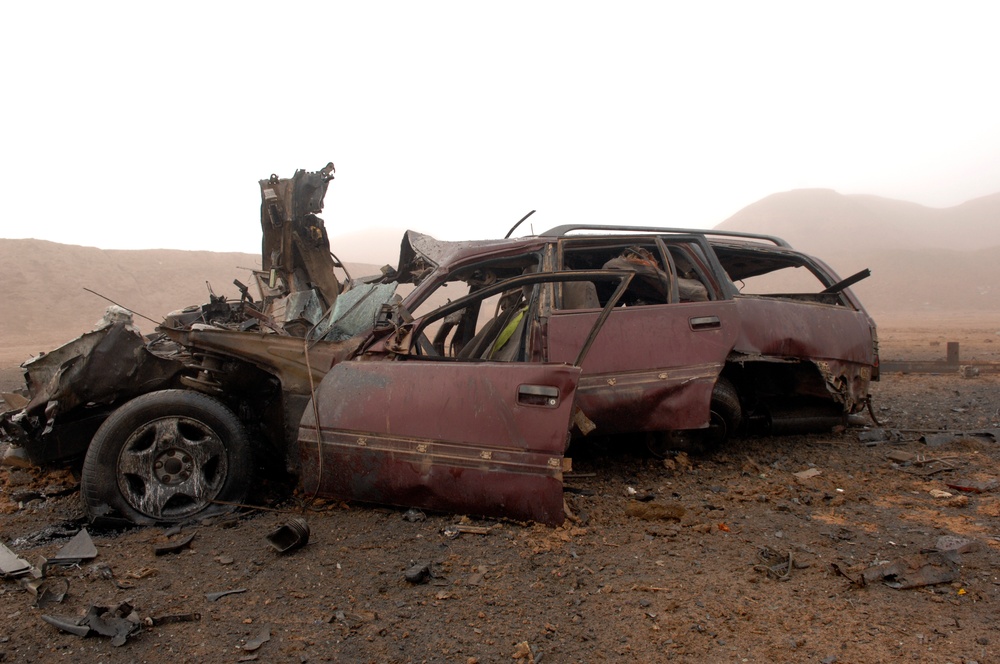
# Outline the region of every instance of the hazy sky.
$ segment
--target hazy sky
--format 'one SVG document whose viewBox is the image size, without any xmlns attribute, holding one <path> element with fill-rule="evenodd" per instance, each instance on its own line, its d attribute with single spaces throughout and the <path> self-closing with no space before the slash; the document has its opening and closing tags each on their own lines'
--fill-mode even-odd
<svg viewBox="0 0 1000 664">
<path fill-rule="evenodd" d="M 499 237 L 524 213 L 535 208 L 534 231 L 569 222 L 712 226 L 768 194 L 803 187 L 833 188 L 842 193 L 869 193 L 942 208 L 1000 191 L 1000 44 L 995 3 L 851 2 L 325 2 L 90 2 L 4 3 L 0 52 L 5 64 L 0 170 L 4 191 L 0 238 L 30 237 L 107 248 L 172 248 L 259 252 L 259 178 L 337 164 L 324 215 L 331 235 L 378 227 L 410 227 L 447 239 Z"/>
</svg>

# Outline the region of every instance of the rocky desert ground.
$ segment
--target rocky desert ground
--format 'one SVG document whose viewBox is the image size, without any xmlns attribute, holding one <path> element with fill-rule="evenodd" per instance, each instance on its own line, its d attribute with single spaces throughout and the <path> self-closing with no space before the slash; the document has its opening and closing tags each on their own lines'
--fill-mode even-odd
<svg viewBox="0 0 1000 664">
<path fill-rule="evenodd" d="M 574 518 L 560 528 L 351 504 L 316 504 L 263 491 L 254 508 L 176 529 L 87 530 L 98 555 L 77 565 L 47 568 L 49 584 L 34 594 L 15 579 L 0 579 L 0 661 L 189 662 L 603 662 L 995 662 L 999 660 L 1000 554 L 1000 377 L 987 363 L 1000 363 L 1000 315 L 966 315 L 879 318 L 883 360 L 943 360 L 947 341 L 959 341 L 963 363 L 980 363 L 980 375 L 885 373 L 873 389 L 876 424 L 867 417 L 844 430 L 801 436 L 747 438 L 706 456 L 649 457 L 631 440 L 609 446 L 575 445 L 565 501 Z M 74 469 L 46 471 L 0 467 L 0 541 L 32 565 L 52 557 L 84 527 Z M 94 606 L 108 609 L 104 616 L 133 613 L 124 645 L 92 632 L 86 638 L 59 630 L 42 616 L 74 624 Z M 307 546 L 280 554 L 266 537 L 293 518 L 305 519 L 311 532 Z M 15 388 L 21 376 L 9 357 L 0 376 L 0 391 Z M 157 555 L 157 547 L 185 542 L 176 552 Z"/>
</svg>

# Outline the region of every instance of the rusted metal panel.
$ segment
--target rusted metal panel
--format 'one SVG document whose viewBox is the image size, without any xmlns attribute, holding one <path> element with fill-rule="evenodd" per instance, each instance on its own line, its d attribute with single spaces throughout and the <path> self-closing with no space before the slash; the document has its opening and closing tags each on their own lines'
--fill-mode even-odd
<svg viewBox="0 0 1000 664">
<path fill-rule="evenodd" d="M 700 428 L 708 425 L 712 389 L 740 329 L 733 301 L 723 301 L 636 306 L 615 309 L 602 329 L 582 366 L 584 372 L 578 395 L 579 405 L 602 432 L 647 431 Z M 547 323 L 546 341 L 549 361 L 569 361 L 596 318 L 596 312 L 559 311 L 552 314 Z"/>
<path fill-rule="evenodd" d="M 559 525 L 563 520 L 562 478 L 563 460 L 579 369 L 565 365 L 405 361 L 401 362 L 348 362 L 334 367 L 323 380 L 315 398 L 321 424 L 318 438 L 313 407 L 307 407 L 298 433 L 302 473 L 300 484 L 305 492 L 325 497 L 524 519 Z"/>
<path fill-rule="evenodd" d="M 733 351 L 748 359 L 806 361 L 815 366 L 825 383 L 827 392 L 849 412 L 857 411 L 866 401 L 876 362 L 875 343 L 870 318 L 862 311 L 856 311 L 843 307 L 781 299 L 746 296 L 737 298 L 736 303 L 742 319 L 741 332 Z"/>
<path fill-rule="evenodd" d="M 583 375 L 577 395 L 577 404 L 598 428 L 599 433 L 625 433 L 639 431 L 657 431 L 700 428 L 708 425 L 710 417 L 710 404 L 713 387 L 723 366 L 712 364 L 666 371 L 659 370 L 624 373 Z"/>
<path fill-rule="evenodd" d="M 870 365 L 875 361 L 870 319 L 866 314 L 843 307 L 795 301 L 790 299 L 748 296 L 739 296 L 735 301 L 742 322 L 734 349 L 741 353 L 794 358 L 835 358 L 841 361 Z"/>
</svg>

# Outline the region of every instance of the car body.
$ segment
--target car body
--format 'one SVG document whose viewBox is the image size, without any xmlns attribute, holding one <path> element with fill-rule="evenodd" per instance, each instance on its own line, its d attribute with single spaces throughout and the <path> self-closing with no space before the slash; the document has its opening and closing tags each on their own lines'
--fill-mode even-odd
<svg viewBox="0 0 1000 664">
<path fill-rule="evenodd" d="M 119 319 L 27 364 L 28 403 L 0 419 L 7 440 L 36 464 L 84 457 L 82 495 L 90 516 L 142 523 L 181 521 L 243 501 L 259 468 L 283 468 L 308 495 L 561 523 L 562 482 L 569 436 L 642 436 L 655 453 L 690 444 L 713 444 L 746 430 L 787 431 L 827 427 L 868 406 L 868 384 L 879 377 L 876 326 L 847 286 L 864 274 L 842 281 L 829 267 L 770 236 L 670 228 L 602 226 L 559 227 L 536 236 L 446 243 L 409 230 L 403 238 L 398 265 L 370 278 L 338 280 L 322 220 L 317 217 L 333 167 L 261 181 L 263 246 L 257 301 L 242 284 L 240 301 L 219 299 L 169 315 L 153 338 L 143 339 Z"/>
</svg>

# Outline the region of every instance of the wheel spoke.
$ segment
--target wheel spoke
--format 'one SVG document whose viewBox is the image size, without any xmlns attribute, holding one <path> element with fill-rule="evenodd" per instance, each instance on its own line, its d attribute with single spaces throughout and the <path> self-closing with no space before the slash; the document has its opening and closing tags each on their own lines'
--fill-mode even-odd
<svg viewBox="0 0 1000 664">
<path fill-rule="evenodd" d="M 126 494 L 129 501 L 134 503 L 136 509 L 155 518 L 163 517 L 163 508 L 172 498 L 178 494 L 175 487 L 168 487 L 154 480 L 144 483 L 143 495 L 138 495 L 133 491 Z"/>
<path fill-rule="evenodd" d="M 213 461 L 225 456 L 225 449 L 221 440 L 212 431 L 206 431 L 207 435 L 204 439 L 198 440 L 192 440 L 188 438 L 180 438 L 177 442 L 177 447 L 190 454 L 194 460 L 195 465 L 199 467 L 203 467 Z"/>
</svg>

